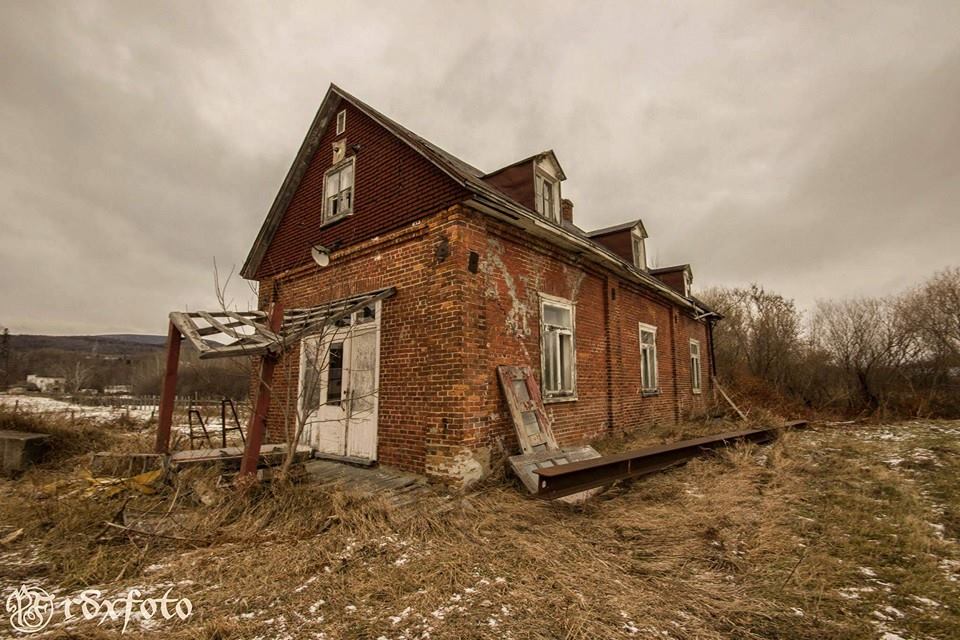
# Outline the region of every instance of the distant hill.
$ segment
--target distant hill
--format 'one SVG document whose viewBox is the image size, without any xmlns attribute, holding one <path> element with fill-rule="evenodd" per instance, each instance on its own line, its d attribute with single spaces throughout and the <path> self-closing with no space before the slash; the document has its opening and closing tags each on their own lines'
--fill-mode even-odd
<svg viewBox="0 0 960 640">
<path fill-rule="evenodd" d="M 166 336 L 157 335 L 117 334 L 86 336 L 57 336 L 24 334 L 18 335 L 10 334 L 10 348 L 15 351 L 24 351 L 44 349 L 53 349 L 110 355 L 127 355 L 161 350 L 165 347 Z"/>
</svg>

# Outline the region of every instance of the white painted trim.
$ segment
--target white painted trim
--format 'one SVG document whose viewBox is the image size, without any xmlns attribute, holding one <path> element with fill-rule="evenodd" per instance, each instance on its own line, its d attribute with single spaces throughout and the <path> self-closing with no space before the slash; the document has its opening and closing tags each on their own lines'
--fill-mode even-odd
<svg viewBox="0 0 960 640">
<path fill-rule="evenodd" d="M 637 268 L 646 271 L 648 267 L 645 242 L 645 238 L 635 226 L 631 231 L 631 248 L 633 259 L 633 265 Z M 642 259 L 638 265 L 638 258 L 636 248 L 638 242 L 641 248 Z"/>
<path fill-rule="evenodd" d="M 356 204 L 356 191 L 357 178 L 356 155 L 345 157 L 341 162 L 337 163 L 324 172 L 323 181 L 321 208 L 321 219 L 323 225 L 337 221 L 353 214 Z M 340 212 L 335 216 L 329 217 L 327 213 L 327 196 L 326 189 L 328 176 L 333 173 L 343 170 L 349 164 L 353 164 L 353 179 L 351 201 L 351 206 L 349 210 Z"/>
<path fill-rule="evenodd" d="M 576 319 L 576 302 L 563 298 L 539 292 L 540 304 L 540 350 L 541 394 L 544 404 L 560 402 L 574 401 L 578 399 L 577 370 Z M 544 325 L 544 306 L 547 304 L 568 309 L 570 313 L 571 359 L 571 383 L 572 387 L 570 393 L 548 392 L 546 387 L 545 368 Z"/>
<path fill-rule="evenodd" d="M 656 326 L 647 324 L 639 321 L 638 326 L 638 342 L 640 350 L 641 359 L 640 363 L 641 379 L 641 388 L 643 392 L 656 392 L 660 389 L 659 382 L 659 365 L 657 343 L 657 334 L 658 330 Z M 653 351 L 653 364 L 652 369 L 654 377 L 654 386 L 645 386 L 642 377 L 642 362 L 644 347 L 642 336 L 643 332 L 652 333 L 654 338 Z"/>
<path fill-rule="evenodd" d="M 691 338 L 689 341 L 690 350 L 691 374 L 691 389 L 693 394 L 700 394 L 702 390 L 702 352 L 699 340 Z M 692 374 L 693 348 L 694 344 L 696 348 L 697 375 L 696 376 L 697 386 L 694 386 L 693 382 L 694 382 Z"/>
</svg>

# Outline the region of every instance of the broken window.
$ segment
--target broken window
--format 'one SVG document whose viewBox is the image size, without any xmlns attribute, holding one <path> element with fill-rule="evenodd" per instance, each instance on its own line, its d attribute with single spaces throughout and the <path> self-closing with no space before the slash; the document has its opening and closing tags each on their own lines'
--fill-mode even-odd
<svg viewBox="0 0 960 640">
<path fill-rule="evenodd" d="M 366 307 L 365 307 L 360 311 L 355 314 L 356 318 L 356 324 L 364 324 L 376 321 L 376 312 L 375 305 L 371 305 Z"/>
<path fill-rule="evenodd" d="M 547 177 L 538 174 L 535 181 L 536 189 L 536 206 L 537 212 L 552 221 L 556 222 L 558 218 L 556 210 L 555 183 Z"/>
<path fill-rule="evenodd" d="M 572 398 L 575 394 L 575 352 L 574 329 L 574 307 L 569 301 L 543 296 L 541 307 L 541 330 L 542 378 L 543 394 L 545 398 Z"/>
<path fill-rule="evenodd" d="M 330 343 L 329 352 L 329 359 L 326 401 L 326 405 L 335 405 L 340 404 L 342 399 L 343 369 L 344 344 L 341 342 Z"/>
<path fill-rule="evenodd" d="M 690 339 L 690 356 L 691 378 L 691 385 L 693 393 L 700 393 L 701 389 L 701 366 L 700 345 L 698 340 Z"/>
<path fill-rule="evenodd" d="M 657 327 L 640 323 L 639 327 L 640 337 L 641 365 L 641 382 L 643 391 L 656 391 L 658 387 L 657 371 L 656 335 Z"/>
<path fill-rule="evenodd" d="M 355 158 L 351 157 L 328 171 L 325 177 L 324 198 L 324 222 L 328 221 L 353 212 L 354 163 Z"/>
</svg>

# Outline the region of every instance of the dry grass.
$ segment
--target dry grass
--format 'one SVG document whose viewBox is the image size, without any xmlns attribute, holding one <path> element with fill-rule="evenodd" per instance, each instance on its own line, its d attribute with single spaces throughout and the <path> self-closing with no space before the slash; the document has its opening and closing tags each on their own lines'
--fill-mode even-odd
<svg viewBox="0 0 960 640">
<path fill-rule="evenodd" d="M 673 471 L 615 487 L 587 504 L 575 507 L 531 500 L 510 484 L 491 485 L 456 500 L 457 508 L 438 517 L 436 501 L 426 500 L 412 514 L 391 509 L 382 499 L 304 484 L 268 486 L 248 498 L 224 493 L 209 501 L 211 478 L 187 473 L 165 495 L 135 499 L 143 509 L 152 501 L 165 511 L 176 493 L 174 532 L 191 542 L 144 537 L 96 543 L 97 526 L 124 500 L 46 500 L 33 506 L 30 482 L 6 483 L 0 508 L 4 524 L 29 527 L 20 550 L 35 549 L 44 563 L 33 576 L 71 589 L 93 583 L 118 594 L 134 585 L 163 591 L 169 586 L 193 601 L 195 614 L 185 625 L 166 624 L 154 634 L 175 638 L 597 638 L 880 638 L 884 633 L 933 638 L 955 637 L 960 619 L 957 576 L 960 505 L 957 423 L 920 423 L 891 426 L 823 428 L 788 434 L 771 446 L 733 448 Z M 649 430 L 639 437 L 601 443 L 609 451 L 739 427 L 705 421 Z M 75 628 L 80 637 L 108 637 L 92 626 Z"/>
</svg>

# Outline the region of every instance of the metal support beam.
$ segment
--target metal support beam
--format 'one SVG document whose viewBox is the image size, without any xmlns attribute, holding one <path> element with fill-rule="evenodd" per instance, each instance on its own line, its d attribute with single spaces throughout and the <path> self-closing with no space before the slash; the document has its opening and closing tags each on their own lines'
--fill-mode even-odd
<svg viewBox="0 0 960 640">
<path fill-rule="evenodd" d="M 703 453 L 741 442 L 763 443 L 772 440 L 781 428 L 798 428 L 806 425 L 806 421 L 795 421 L 780 427 L 732 432 L 705 437 L 561 465 L 533 470 L 539 477 L 537 497 L 547 499 L 557 498 L 615 482 L 656 472 L 681 464 Z"/>
<path fill-rule="evenodd" d="M 158 425 L 155 448 L 155 452 L 163 454 L 169 453 L 172 421 L 175 404 L 177 378 L 182 337 L 180 332 L 171 321 L 169 324 L 166 348 L 166 363 L 159 406 Z"/>
<path fill-rule="evenodd" d="M 244 452 L 238 479 L 242 482 L 252 482 L 256 477 L 256 472 L 259 461 L 260 450 L 266 430 L 267 416 L 270 404 L 274 370 L 279 358 L 274 353 L 268 353 L 262 356 L 259 371 L 256 396 L 253 410 L 250 418 Z M 270 312 L 269 321 L 270 330 L 275 334 L 279 334 L 283 319 L 283 308 L 279 303 L 275 302 Z"/>
</svg>

